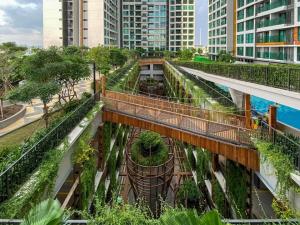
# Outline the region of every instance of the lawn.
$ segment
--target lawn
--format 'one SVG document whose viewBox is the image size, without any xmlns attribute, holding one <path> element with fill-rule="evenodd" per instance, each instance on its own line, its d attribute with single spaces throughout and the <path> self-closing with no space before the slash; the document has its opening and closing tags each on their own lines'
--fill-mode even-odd
<svg viewBox="0 0 300 225">
<path fill-rule="evenodd" d="M 208 63 L 212 63 L 213 61 L 208 58 L 204 56 L 198 56 L 200 55 L 194 57 L 194 62 L 199 62 Z"/>
<path fill-rule="evenodd" d="M 3 147 L 7 146 L 14 145 L 22 144 L 24 140 L 25 140 L 31 136 L 35 131 L 46 126 L 43 120 L 38 120 L 34 122 L 18 129 L 11 132 L 5 135 L 0 138 L 0 149 Z"/>
<path fill-rule="evenodd" d="M 39 120 L 17 129 L 1 137 L 0 138 L 0 149 L 6 146 L 17 145 L 22 144 L 24 141 L 25 140 L 32 136 L 32 134 L 36 132 L 38 130 L 45 127 L 45 122 L 43 119 L 39 119 Z M 61 112 L 57 111 L 50 115 L 50 120 L 61 115 Z"/>
</svg>

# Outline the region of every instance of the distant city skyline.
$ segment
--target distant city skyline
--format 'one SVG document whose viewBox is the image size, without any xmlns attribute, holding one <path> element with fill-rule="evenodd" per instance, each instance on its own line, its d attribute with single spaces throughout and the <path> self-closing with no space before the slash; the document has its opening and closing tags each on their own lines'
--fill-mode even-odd
<svg viewBox="0 0 300 225">
<path fill-rule="evenodd" d="M 15 42 L 21 45 L 42 47 L 42 4 L 42 0 L 2 0 L 0 3 L 0 43 L 7 42 Z M 208 17 L 207 13 L 208 7 L 208 0 L 196 0 L 196 40 L 195 44 L 199 45 L 201 40 L 203 45 L 207 45 L 207 25 Z"/>
</svg>

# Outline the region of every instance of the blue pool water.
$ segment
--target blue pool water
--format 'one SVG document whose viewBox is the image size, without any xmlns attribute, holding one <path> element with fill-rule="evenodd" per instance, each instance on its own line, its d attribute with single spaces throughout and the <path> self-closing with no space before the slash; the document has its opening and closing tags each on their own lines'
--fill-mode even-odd
<svg viewBox="0 0 300 225">
<path fill-rule="evenodd" d="M 300 129 L 300 110 L 297 110 L 293 108 L 283 105 L 278 105 L 277 118 L 279 121 L 290 126 Z M 265 114 L 268 110 L 269 105 L 275 104 L 274 102 L 263 99 L 256 96 L 251 96 L 251 100 L 252 108 L 261 113 Z M 224 86 L 220 85 L 218 85 L 218 86 L 227 91 L 228 91 L 228 88 Z"/>
</svg>

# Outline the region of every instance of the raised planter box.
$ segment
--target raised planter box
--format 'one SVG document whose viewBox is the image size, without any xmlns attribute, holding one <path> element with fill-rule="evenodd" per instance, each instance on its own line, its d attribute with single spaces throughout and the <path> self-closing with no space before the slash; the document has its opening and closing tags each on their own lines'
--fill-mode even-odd
<svg viewBox="0 0 300 225">
<path fill-rule="evenodd" d="M 14 123 L 18 120 L 22 118 L 22 116 L 23 118 L 26 112 L 26 106 L 24 105 L 23 104 L 21 110 L 12 116 L 4 120 L 0 121 L 0 129 L 2 129 Z"/>
</svg>

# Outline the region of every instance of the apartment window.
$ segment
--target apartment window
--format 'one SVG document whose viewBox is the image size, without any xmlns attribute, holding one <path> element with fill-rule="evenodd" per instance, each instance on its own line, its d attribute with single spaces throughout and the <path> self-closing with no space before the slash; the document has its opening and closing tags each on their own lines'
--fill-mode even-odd
<svg viewBox="0 0 300 225">
<path fill-rule="evenodd" d="M 246 47 L 246 56 L 253 57 L 253 47 Z"/>
<path fill-rule="evenodd" d="M 240 35 L 238 35 L 237 38 L 237 43 L 240 44 L 244 43 L 244 35 L 242 34 Z"/>
<path fill-rule="evenodd" d="M 242 56 L 244 55 L 244 48 L 242 47 L 238 47 L 237 50 L 237 55 Z"/>
<path fill-rule="evenodd" d="M 246 43 L 253 43 L 254 38 L 254 34 L 252 33 L 248 33 L 250 34 L 246 34 Z"/>
</svg>

